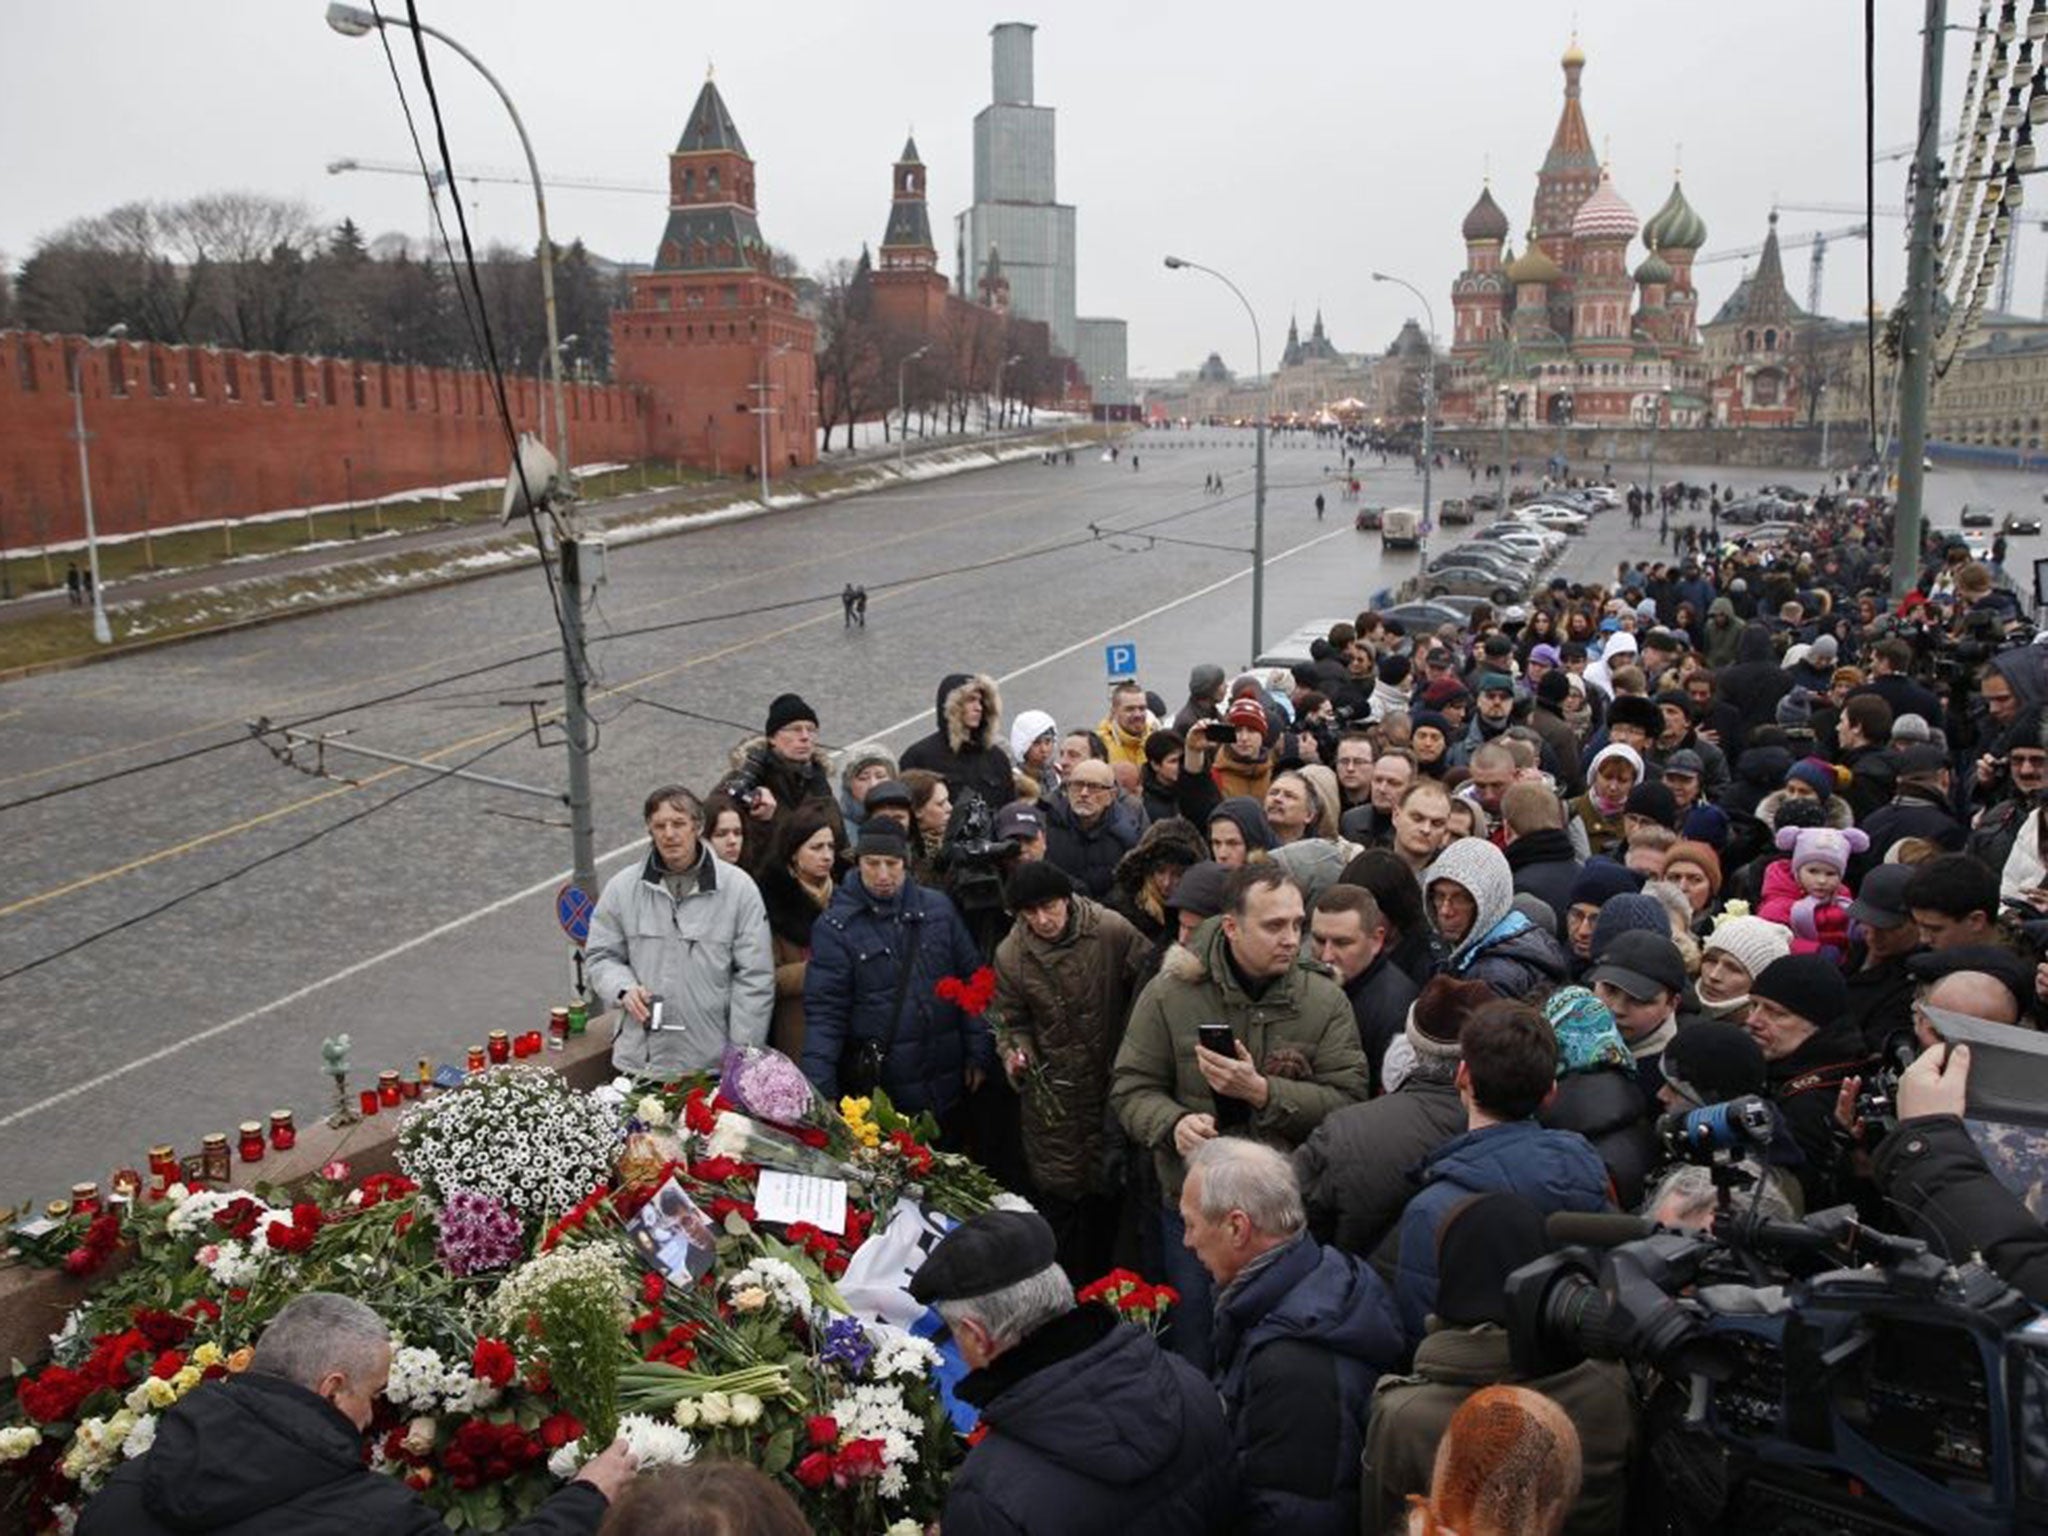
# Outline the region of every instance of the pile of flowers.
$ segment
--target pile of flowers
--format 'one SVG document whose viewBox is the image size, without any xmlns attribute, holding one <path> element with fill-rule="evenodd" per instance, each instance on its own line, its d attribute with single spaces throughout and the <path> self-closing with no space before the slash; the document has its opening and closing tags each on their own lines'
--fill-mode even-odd
<svg viewBox="0 0 2048 1536">
<path fill-rule="evenodd" d="M 784 1057 L 756 1051 L 734 1056 L 722 1074 L 657 1085 L 623 1082 L 583 1095 L 539 1067 L 501 1067 L 412 1111 L 399 1132 L 399 1172 L 357 1178 L 339 1162 L 298 1188 L 184 1189 L 69 1222 L 19 1251 L 94 1280 L 41 1361 L 0 1390 L 0 1459 L 27 1500 L 9 1528 L 64 1529 L 117 1466 L 151 1446 L 162 1414 L 195 1388 L 246 1368 L 265 1325 L 292 1297 L 314 1289 L 359 1296 L 394 1329 L 393 1369 L 367 1435 L 371 1466 L 408 1483 L 453 1526 L 498 1530 L 526 1516 L 618 1433 L 650 1464 L 714 1455 L 746 1460 L 786 1482 L 819 1533 L 915 1530 L 936 1519 L 964 1445 L 934 1380 L 940 1355 L 928 1341 L 850 1310 L 838 1289 L 861 1247 L 910 1200 L 959 1220 L 1008 1198 L 980 1167 L 935 1147 L 936 1125 L 896 1111 L 883 1094 L 828 1106 Z M 709 1219 L 717 1260 L 698 1280 L 650 1269 L 626 1224 L 672 1179 Z M 847 1205 L 838 1222 L 767 1224 L 757 1218 L 757 1183 L 766 1167 L 844 1179 Z"/>
</svg>

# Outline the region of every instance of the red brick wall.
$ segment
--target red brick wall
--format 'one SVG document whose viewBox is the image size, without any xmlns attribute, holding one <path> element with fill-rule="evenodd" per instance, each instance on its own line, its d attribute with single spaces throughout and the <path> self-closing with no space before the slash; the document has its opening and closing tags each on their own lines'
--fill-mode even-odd
<svg viewBox="0 0 2048 1536">
<path fill-rule="evenodd" d="M 366 362 L 115 342 L 86 349 L 81 369 L 97 528 L 104 535 L 362 498 L 424 486 L 502 476 L 511 457 L 486 374 Z M 83 538 L 69 366 L 84 338 L 0 331 L 0 512 L 10 545 Z M 647 456 L 650 403 L 638 388 L 584 384 L 569 386 L 569 444 L 574 462 L 635 461 Z M 509 407 L 520 430 L 535 430 L 539 389 L 533 378 L 507 378 Z"/>
</svg>

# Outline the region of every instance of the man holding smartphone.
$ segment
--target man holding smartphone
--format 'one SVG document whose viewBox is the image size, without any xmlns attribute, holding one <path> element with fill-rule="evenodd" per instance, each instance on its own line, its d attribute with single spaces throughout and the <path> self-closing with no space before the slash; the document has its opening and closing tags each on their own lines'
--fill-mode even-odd
<svg viewBox="0 0 2048 1536">
<path fill-rule="evenodd" d="M 1291 1153 L 1332 1110 L 1368 1097 L 1367 1065 L 1349 1002 L 1327 969 L 1302 953 L 1305 905 L 1301 891 L 1281 867 L 1265 862 L 1234 871 L 1220 916 L 1199 926 L 1185 945 L 1173 947 L 1134 1007 L 1114 1069 L 1110 1103 L 1134 1141 L 1152 1150 L 1164 1204 L 1160 1217 L 1166 1278 L 1183 1296 L 1173 1324 L 1173 1347 L 1201 1370 L 1211 1367 L 1212 1286 L 1207 1272 L 1185 1245 L 1187 1233 L 1178 1209 L 1187 1158 L 1200 1144 L 1220 1134 L 1243 1134 Z"/>
<path fill-rule="evenodd" d="M 715 859 L 702 835 L 704 812 L 698 797 L 682 785 L 670 785 L 650 793 L 642 809 L 652 845 L 645 859 L 608 880 L 593 915 L 586 947 L 586 973 L 592 994 L 620 1012 L 611 1055 L 615 1069 L 638 1076 L 667 1079 L 719 1066 L 727 1044 L 766 1044 L 774 999 L 774 967 L 764 903 L 752 879 L 742 868 Z"/>
</svg>

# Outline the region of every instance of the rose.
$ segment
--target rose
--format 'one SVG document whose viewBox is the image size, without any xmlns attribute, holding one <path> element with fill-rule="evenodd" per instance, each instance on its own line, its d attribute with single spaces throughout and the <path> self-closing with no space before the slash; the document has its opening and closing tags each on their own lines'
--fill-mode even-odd
<svg viewBox="0 0 2048 1536">
<path fill-rule="evenodd" d="M 433 1449 L 436 1437 L 436 1423 L 431 1417 L 421 1416 L 410 1420 L 401 1442 L 402 1448 L 412 1456 L 425 1456 Z"/>
<path fill-rule="evenodd" d="M 802 1486 L 815 1491 L 823 1487 L 832 1477 L 832 1459 L 825 1451 L 813 1451 L 797 1462 L 792 1474 Z"/>
<path fill-rule="evenodd" d="M 732 1416 L 730 1399 L 725 1392 L 714 1390 L 703 1394 L 699 1402 L 701 1422 L 708 1427 L 720 1427 L 730 1422 Z"/>
<path fill-rule="evenodd" d="M 815 1447 L 830 1447 L 836 1444 L 840 1431 L 836 1419 L 828 1415 L 813 1415 L 805 1418 L 805 1432 L 809 1444 Z"/>
<path fill-rule="evenodd" d="M 744 1392 L 733 1393 L 730 1400 L 731 1423 L 737 1427 L 747 1427 L 759 1422 L 766 1406 L 757 1395 Z"/>
<path fill-rule="evenodd" d="M 757 1312 L 767 1305 L 768 1293 L 762 1286 L 750 1285 L 735 1290 L 730 1299 L 735 1310 L 741 1312 Z"/>
</svg>

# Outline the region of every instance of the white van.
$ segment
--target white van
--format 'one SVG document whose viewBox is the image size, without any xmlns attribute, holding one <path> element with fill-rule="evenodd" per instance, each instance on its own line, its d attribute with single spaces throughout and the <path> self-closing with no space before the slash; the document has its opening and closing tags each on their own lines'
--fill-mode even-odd
<svg viewBox="0 0 2048 1536">
<path fill-rule="evenodd" d="M 1420 549 L 1421 511 L 1412 507 L 1390 507 L 1384 511 L 1381 528 L 1383 549 Z"/>
</svg>

